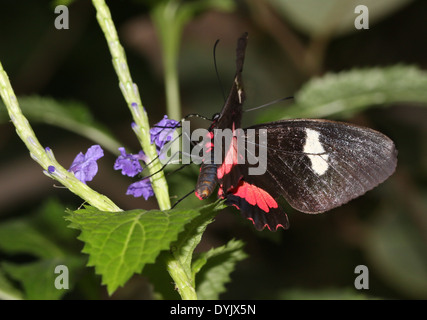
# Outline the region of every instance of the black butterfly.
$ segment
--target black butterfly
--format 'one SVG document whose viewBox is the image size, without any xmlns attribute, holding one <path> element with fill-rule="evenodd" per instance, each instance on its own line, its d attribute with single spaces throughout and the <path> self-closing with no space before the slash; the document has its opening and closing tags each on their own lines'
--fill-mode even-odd
<svg viewBox="0 0 427 320">
<path fill-rule="evenodd" d="M 200 199 L 204 199 L 211 195 L 218 183 L 219 185 L 218 197 L 226 199 L 226 204 L 236 206 L 245 217 L 253 221 L 256 229 L 261 230 L 265 227 L 274 231 L 279 227 L 288 228 L 289 222 L 286 214 L 276 201 L 282 195 L 292 207 L 299 211 L 307 213 L 321 213 L 341 205 L 363 194 L 384 181 L 394 172 L 397 162 L 397 151 L 392 140 L 381 133 L 371 129 L 345 123 L 326 120 L 304 119 L 285 120 L 257 125 L 241 130 L 242 107 L 245 97 L 242 81 L 242 72 L 248 36 L 246 32 L 238 39 L 236 65 L 237 70 L 231 90 L 222 110 L 215 118 L 209 129 L 211 141 L 209 148 L 212 158 L 217 142 L 215 129 L 231 129 L 237 138 L 230 140 L 222 155 L 222 164 L 216 164 L 205 161 L 202 165 L 195 192 Z M 248 141 L 261 141 L 261 133 L 266 133 L 266 141 L 253 143 L 255 153 L 261 153 L 263 147 L 265 152 L 266 170 L 263 175 L 251 175 L 250 170 L 256 167 L 248 161 L 240 163 L 234 152 L 239 148 L 236 142 L 240 134 Z M 249 149 L 249 143 L 245 149 Z"/>
</svg>

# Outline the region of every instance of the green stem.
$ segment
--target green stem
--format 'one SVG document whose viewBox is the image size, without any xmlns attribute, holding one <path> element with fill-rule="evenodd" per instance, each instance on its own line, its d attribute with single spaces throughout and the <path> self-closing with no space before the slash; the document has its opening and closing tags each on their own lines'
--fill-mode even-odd
<svg viewBox="0 0 427 320">
<path fill-rule="evenodd" d="M 132 80 L 129 70 L 124 50 L 119 41 L 115 27 L 111 17 L 111 13 L 104 0 L 92 0 L 97 12 L 97 20 L 103 31 L 105 37 L 112 57 L 113 65 L 119 80 L 119 86 L 126 101 L 136 124 L 133 128 L 142 147 L 147 157 L 147 163 L 151 163 L 148 169 L 150 174 L 154 174 L 151 178 L 152 187 L 157 199 L 160 210 L 167 210 L 171 207 L 167 183 L 162 170 L 162 165 L 158 158 L 155 145 L 151 144 L 150 133 L 149 134 L 150 127 L 147 115 L 143 107 L 137 86 Z"/>
<path fill-rule="evenodd" d="M 174 281 L 177 290 L 183 300 L 197 300 L 197 294 L 196 296 L 195 286 L 192 280 L 192 277 L 186 273 L 184 268 L 179 261 L 173 254 L 169 254 L 166 259 L 167 270 L 170 275 Z"/>
<path fill-rule="evenodd" d="M 164 70 L 166 99 L 167 105 L 167 113 L 170 118 L 175 119 L 181 119 L 181 111 L 179 87 L 178 74 L 178 61 L 180 41 L 184 24 L 188 20 L 184 18 L 187 11 L 183 5 L 176 1 L 170 1 L 166 2 L 161 2 L 154 7 L 151 14 L 152 19 L 158 33 L 162 48 L 162 58 Z"/>
<path fill-rule="evenodd" d="M 173 119 L 181 119 L 181 111 L 178 74 L 178 64 L 179 46 L 183 27 L 187 19 L 188 10 L 184 9 L 182 5 L 177 1 L 172 0 L 167 2 L 159 2 L 153 9 L 151 15 L 153 21 L 156 27 L 162 47 L 166 98 L 168 116 Z M 175 286 L 183 300 L 197 300 L 195 288 L 191 275 L 187 274 L 185 266 L 183 266 L 177 254 L 169 253 L 166 260 L 167 271 L 175 282 Z"/>
<path fill-rule="evenodd" d="M 92 0 L 97 12 L 97 18 L 106 38 L 113 60 L 113 65 L 118 76 L 121 90 L 130 109 L 135 122 L 134 131 L 135 131 L 144 151 L 149 159 L 147 162 L 157 158 L 157 154 L 155 146 L 151 144 L 149 130 L 149 124 L 147 115 L 142 105 L 137 86 L 132 81 L 128 67 L 124 51 L 119 41 L 109 9 L 103 0 Z M 167 270 L 174 281 L 183 300 L 184 299 L 197 299 L 194 287 L 185 272 L 184 268 L 171 253 L 167 258 L 166 266 Z M 150 173 L 160 172 L 153 176 L 151 181 L 161 210 L 166 210 L 170 208 L 170 203 L 167 185 L 159 161 L 155 160 L 150 168 Z M 177 83 L 177 76 L 172 74 L 169 78 L 168 87 L 171 83 Z M 172 118 L 178 119 L 181 117 L 168 114 Z M 171 100 L 179 101 L 179 97 L 176 97 Z M 178 95 L 176 90 L 172 95 Z"/>
<path fill-rule="evenodd" d="M 167 66 L 165 70 L 165 84 L 166 88 L 167 108 L 167 113 L 171 119 L 181 119 L 181 111 L 180 100 L 179 85 L 177 67 L 177 62 L 172 58 L 168 54 L 165 62 L 165 66 Z"/>
<path fill-rule="evenodd" d="M 46 175 L 58 181 L 74 193 L 96 208 L 103 211 L 117 212 L 122 210 L 117 206 L 107 197 L 98 193 L 77 179 L 74 174 L 68 171 L 57 162 L 51 149 L 42 147 L 37 138 L 33 130 L 25 116 L 23 115 L 18 103 L 16 96 L 12 88 L 8 77 L 0 62 L 0 93 L 11 119 L 16 129 L 18 135 L 25 144 L 30 152 L 31 157 L 43 168 Z"/>
</svg>

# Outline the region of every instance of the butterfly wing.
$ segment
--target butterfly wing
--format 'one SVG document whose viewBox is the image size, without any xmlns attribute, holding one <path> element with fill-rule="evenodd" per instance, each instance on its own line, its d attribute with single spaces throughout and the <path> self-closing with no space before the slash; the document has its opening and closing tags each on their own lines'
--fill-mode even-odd
<svg viewBox="0 0 427 320">
<path fill-rule="evenodd" d="M 325 120 L 296 119 L 279 121 L 250 127 L 245 130 L 247 162 L 251 161 L 250 157 L 258 158 L 260 163 L 265 163 L 266 171 L 262 174 L 250 174 L 249 169 L 260 165 L 236 163 L 226 176 L 220 181 L 222 196 L 243 207 L 247 207 L 246 202 L 258 204 L 251 199 L 253 192 L 242 192 L 236 185 L 256 186 L 251 188 L 261 190 L 270 196 L 277 202 L 278 196 L 283 196 L 292 207 L 299 211 L 307 213 L 321 213 L 341 205 L 365 193 L 384 181 L 394 172 L 397 162 L 397 151 L 392 141 L 386 136 L 374 130 L 345 123 Z M 270 211 L 262 210 L 263 206 L 257 206 L 257 214 L 268 215 Z M 274 224 L 277 219 L 273 217 L 272 224 L 266 224 L 271 229 L 277 228 Z M 271 207 L 271 211 L 285 214 L 280 208 Z M 267 139 L 261 143 L 260 136 L 264 132 Z M 254 151 L 249 151 L 251 145 L 255 146 Z M 257 228 L 265 227 L 259 224 Z M 239 182 L 235 182 L 238 175 Z"/>
</svg>

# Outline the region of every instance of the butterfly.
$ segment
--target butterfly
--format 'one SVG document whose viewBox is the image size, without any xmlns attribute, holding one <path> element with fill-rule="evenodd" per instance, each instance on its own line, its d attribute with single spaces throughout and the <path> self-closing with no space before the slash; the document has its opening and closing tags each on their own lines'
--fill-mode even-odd
<svg viewBox="0 0 427 320">
<path fill-rule="evenodd" d="M 215 188 L 219 185 L 218 197 L 225 200 L 225 204 L 237 207 L 246 218 L 251 220 L 257 230 L 268 229 L 275 232 L 280 226 L 285 229 L 289 228 L 289 220 L 283 208 L 279 203 L 279 198 L 283 197 L 293 208 L 301 212 L 313 214 L 321 213 L 340 206 L 372 189 L 387 179 L 395 170 L 397 163 L 397 151 L 392 140 L 383 134 L 371 129 L 347 123 L 317 119 L 301 119 L 283 120 L 261 124 L 241 129 L 242 107 L 245 100 L 245 93 L 242 80 L 242 72 L 248 38 L 248 34 L 244 33 L 238 40 L 236 54 L 236 72 L 230 92 L 220 113 L 215 116 L 208 130 L 210 141 L 207 146 L 207 156 L 202 163 L 195 191 L 196 196 L 200 199 L 205 199 L 213 193 Z M 232 136 L 221 152 L 222 162 L 210 161 L 220 140 L 216 138 L 221 130 L 231 130 Z M 265 154 L 259 159 L 265 163 L 263 174 L 250 174 L 257 166 L 249 158 L 242 162 L 244 152 L 251 154 Z M 248 143 L 239 143 L 241 138 Z"/>
</svg>

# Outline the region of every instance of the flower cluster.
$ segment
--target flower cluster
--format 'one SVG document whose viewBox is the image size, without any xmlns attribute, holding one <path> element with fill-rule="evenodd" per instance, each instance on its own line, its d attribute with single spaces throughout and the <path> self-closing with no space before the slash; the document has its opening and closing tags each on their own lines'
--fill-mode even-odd
<svg viewBox="0 0 427 320">
<path fill-rule="evenodd" d="M 180 122 L 170 119 L 165 115 L 163 119 L 150 129 L 151 143 L 155 143 L 158 154 L 161 155 L 161 150 L 166 143 L 172 139 L 174 131 L 178 126 Z M 121 170 L 121 174 L 133 177 L 140 173 L 143 169 L 141 165 L 141 161 L 146 163 L 146 157 L 143 151 L 140 151 L 137 155 L 127 154 L 124 148 L 118 148 L 121 154 L 117 159 L 114 166 L 114 170 Z M 131 195 L 135 197 L 139 197 L 143 196 L 146 200 L 154 194 L 149 178 L 142 178 L 144 179 L 131 184 L 128 188 L 126 194 Z"/>
<path fill-rule="evenodd" d="M 77 179 L 84 183 L 91 181 L 98 171 L 98 166 L 96 161 L 104 155 L 102 148 L 98 145 L 94 145 L 87 150 L 86 154 L 80 153 L 77 155 L 68 171 L 73 172 Z M 142 150 L 137 154 L 128 154 L 124 147 L 119 148 L 120 154 L 116 160 L 114 166 L 114 170 L 121 170 L 122 175 L 134 177 L 142 172 L 143 168 L 140 162 L 147 163 L 147 158 Z M 155 143 L 159 155 L 164 145 L 172 139 L 174 131 L 178 126 L 180 122 L 165 117 L 150 130 L 151 139 L 151 143 Z M 135 197 L 139 197 L 143 196 L 146 200 L 154 194 L 149 178 L 142 178 L 144 179 L 131 184 L 128 188 L 126 195 L 132 195 Z"/>
<path fill-rule="evenodd" d="M 126 153 L 125 148 L 121 147 L 119 150 L 121 154 L 116 160 L 114 166 L 114 170 L 121 170 L 122 175 L 126 175 L 130 177 L 133 177 L 139 174 L 143 169 L 140 161 L 146 162 L 146 156 L 142 150 L 136 155 Z M 133 197 L 138 197 L 143 196 L 146 200 L 150 197 L 154 195 L 149 179 L 143 179 L 139 181 L 131 184 L 128 188 L 126 194 L 135 196 Z"/>
</svg>

